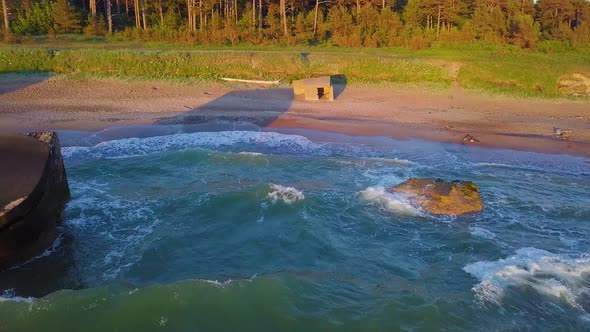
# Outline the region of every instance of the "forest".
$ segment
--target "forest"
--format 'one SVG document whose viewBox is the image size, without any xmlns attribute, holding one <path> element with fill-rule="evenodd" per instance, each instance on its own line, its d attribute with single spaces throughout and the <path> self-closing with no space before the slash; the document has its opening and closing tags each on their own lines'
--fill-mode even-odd
<svg viewBox="0 0 590 332">
<path fill-rule="evenodd" d="M 0 38 L 7 42 L 18 42 L 19 38 L 38 35 L 81 34 L 88 36 L 103 36 L 128 40 L 165 41 L 207 45 L 235 45 L 239 44 L 262 45 L 270 44 L 293 45 L 325 45 L 345 47 L 405 47 L 413 49 L 423 49 L 435 44 L 463 44 L 475 41 L 496 44 L 514 45 L 523 48 L 535 48 L 540 43 L 556 43 L 574 47 L 590 44 L 590 1 L 586 0 L 313 0 L 71 0 L 1 0 L 3 17 Z"/>
</svg>

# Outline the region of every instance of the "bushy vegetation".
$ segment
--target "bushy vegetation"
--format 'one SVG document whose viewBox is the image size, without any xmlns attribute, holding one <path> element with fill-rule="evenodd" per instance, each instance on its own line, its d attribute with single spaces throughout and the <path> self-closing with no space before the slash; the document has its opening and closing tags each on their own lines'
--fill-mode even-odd
<svg viewBox="0 0 590 332">
<path fill-rule="evenodd" d="M 419 50 L 438 43 L 463 44 L 477 40 L 489 43 L 514 45 L 523 48 L 534 48 L 544 41 L 552 41 L 572 47 L 590 44 L 590 2 L 586 0 L 457 0 L 186 0 L 136 0 L 122 1 L 104 0 L 97 4 L 97 0 L 2 0 L 9 21 L 2 33 L 8 41 L 19 40 L 10 34 L 27 35 L 63 33 L 84 33 L 88 35 L 109 35 L 116 39 L 152 41 L 171 41 L 191 44 L 226 45 L 248 44 L 253 45 L 314 45 L 321 44 L 345 47 L 405 47 Z"/>
</svg>

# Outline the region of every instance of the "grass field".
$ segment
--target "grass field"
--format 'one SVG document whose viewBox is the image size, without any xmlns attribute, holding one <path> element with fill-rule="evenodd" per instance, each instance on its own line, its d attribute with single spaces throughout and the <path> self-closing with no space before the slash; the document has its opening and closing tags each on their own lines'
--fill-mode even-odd
<svg viewBox="0 0 590 332">
<path fill-rule="evenodd" d="M 350 84 L 394 84 L 420 86 L 435 89 L 447 89 L 455 82 L 464 89 L 487 93 L 549 98 L 560 97 L 556 84 L 561 76 L 579 72 L 590 77 L 590 50 L 578 50 L 566 49 L 538 51 L 524 50 L 512 47 L 474 44 L 458 47 L 438 47 L 417 51 L 402 49 L 384 49 L 321 47 L 265 47 L 243 46 L 215 48 L 182 44 L 115 41 L 97 38 L 87 39 L 63 36 L 57 39 L 38 38 L 26 40 L 21 44 L 0 46 L 0 73 L 36 71 L 64 74 L 80 77 L 112 77 L 128 79 L 146 79 L 188 81 L 215 81 L 223 77 L 277 80 L 288 83 L 295 79 L 321 75 L 344 75 Z"/>
</svg>

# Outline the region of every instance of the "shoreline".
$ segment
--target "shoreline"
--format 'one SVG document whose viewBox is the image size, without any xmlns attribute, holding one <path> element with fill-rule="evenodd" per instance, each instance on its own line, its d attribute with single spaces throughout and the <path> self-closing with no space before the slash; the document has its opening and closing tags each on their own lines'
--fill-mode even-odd
<svg viewBox="0 0 590 332">
<path fill-rule="evenodd" d="M 291 89 L 286 87 L 270 88 L 239 84 L 214 84 L 182 85 L 157 81 L 125 81 L 110 79 L 76 80 L 62 77 L 32 76 L 9 76 L 0 79 L 0 134 L 38 130 L 66 130 L 97 131 L 108 128 L 138 125 L 183 125 L 206 124 L 213 130 L 232 130 L 250 123 L 265 130 L 282 129 L 306 129 L 357 136 L 386 136 L 397 140 L 420 139 L 425 141 L 464 144 L 463 137 L 468 133 L 481 141 L 476 146 L 556 154 L 566 154 L 590 158 L 590 101 L 523 99 L 508 97 L 470 95 L 457 88 L 440 92 L 426 91 L 414 88 L 401 88 L 361 86 L 337 86 L 335 102 L 309 102 L 294 100 Z M 556 137 L 554 127 L 569 131 L 567 139 Z"/>
</svg>

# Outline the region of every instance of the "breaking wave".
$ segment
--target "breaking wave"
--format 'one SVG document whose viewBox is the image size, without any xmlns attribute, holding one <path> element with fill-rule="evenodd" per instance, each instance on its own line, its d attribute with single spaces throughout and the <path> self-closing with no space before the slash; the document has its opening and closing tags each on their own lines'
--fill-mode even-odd
<svg viewBox="0 0 590 332">
<path fill-rule="evenodd" d="M 383 187 L 369 187 L 359 193 L 361 198 L 365 201 L 375 203 L 390 212 L 409 215 L 422 215 L 421 211 L 413 206 L 405 196 L 397 193 L 390 193 Z"/>
<path fill-rule="evenodd" d="M 65 159 L 90 159 L 115 158 L 146 155 L 154 153 L 184 150 L 198 147 L 219 149 L 240 144 L 245 145 L 263 146 L 269 148 L 293 153 L 302 152 L 311 152 L 321 149 L 321 145 L 312 142 L 303 136 L 282 134 L 271 132 L 233 131 L 223 132 L 204 132 L 142 138 L 131 138 L 102 142 L 92 147 L 63 147 L 62 152 Z"/>
<path fill-rule="evenodd" d="M 534 289 L 538 294 L 564 300 L 573 307 L 583 309 L 578 302 L 579 297 L 590 290 L 590 256 L 586 254 L 576 258 L 557 255 L 544 250 L 533 248 L 521 248 L 516 251 L 515 255 L 496 261 L 483 261 L 470 264 L 464 267 L 464 271 L 481 280 L 473 289 L 479 301 L 500 304 L 508 288 L 512 287 Z"/>
<path fill-rule="evenodd" d="M 301 201 L 305 198 L 304 194 L 300 191 L 292 187 L 285 187 L 280 185 L 274 184 L 270 184 L 270 192 L 266 195 L 274 204 L 280 201 L 286 204 L 292 204 Z"/>
</svg>

